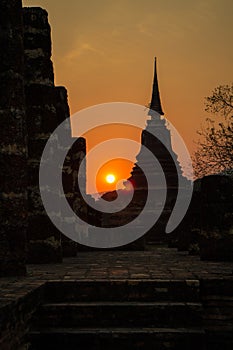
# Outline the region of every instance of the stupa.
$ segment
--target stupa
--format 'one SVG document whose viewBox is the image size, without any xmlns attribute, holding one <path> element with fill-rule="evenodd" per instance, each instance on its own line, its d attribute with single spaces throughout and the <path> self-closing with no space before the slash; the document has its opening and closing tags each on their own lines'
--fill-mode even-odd
<svg viewBox="0 0 233 350">
<path fill-rule="evenodd" d="M 157 213 L 159 217 L 157 221 L 145 236 L 147 244 L 165 243 L 168 237 L 165 233 L 165 229 L 175 203 L 178 191 L 178 186 L 184 187 L 188 185 L 189 180 L 182 175 L 182 170 L 176 154 L 173 150 L 171 139 L 171 133 L 163 112 L 159 89 L 157 70 L 157 60 L 155 57 L 154 68 L 154 76 L 151 101 L 149 108 L 146 128 L 142 131 L 141 142 L 142 147 L 136 158 L 136 162 L 131 172 L 131 176 L 128 180 L 132 185 L 134 189 L 134 195 L 130 204 L 123 210 L 113 215 L 103 215 L 103 226 L 112 227 L 118 226 L 129 222 L 137 218 L 148 200 L 150 200 L 146 207 L 148 220 Z M 103 198 L 110 201 L 116 198 L 118 192 L 114 191 L 105 194 Z M 152 152 L 148 157 L 148 151 Z M 138 225 L 144 224 L 138 222 Z"/>
</svg>

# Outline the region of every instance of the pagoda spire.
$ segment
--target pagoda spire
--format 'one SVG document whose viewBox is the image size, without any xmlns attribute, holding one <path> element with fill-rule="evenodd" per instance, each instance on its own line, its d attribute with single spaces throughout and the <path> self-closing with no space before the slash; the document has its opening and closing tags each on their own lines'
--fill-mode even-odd
<svg viewBox="0 0 233 350">
<path fill-rule="evenodd" d="M 153 85 L 152 96 L 151 100 L 150 109 L 160 114 L 160 115 L 164 115 L 161 104 L 159 89 L 158 83 L 157 70 L 157 60 L 155 56 L 154 71 L 154 80 Z"/>
</svg>

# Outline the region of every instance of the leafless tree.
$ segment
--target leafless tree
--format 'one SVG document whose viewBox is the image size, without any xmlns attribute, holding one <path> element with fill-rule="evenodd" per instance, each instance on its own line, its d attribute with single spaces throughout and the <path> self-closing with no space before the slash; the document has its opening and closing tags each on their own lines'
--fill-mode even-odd
<svg viewBox="0 0 233 350">
<path fill-rule="evenodd" d="M 196 151 L 193 158 L 195 177 L 201 177 L 206 175 L 220 173 L 224 171 L 228 171 L 233 172 L 233 82 L 232 85 L 221 85 L 214 89 L 212 95 L 205 98 L 205 110 L 212 114 L 213 118 L 207 118 L 201 129 L 197 131 L 199 138 Z"/>
</svg>

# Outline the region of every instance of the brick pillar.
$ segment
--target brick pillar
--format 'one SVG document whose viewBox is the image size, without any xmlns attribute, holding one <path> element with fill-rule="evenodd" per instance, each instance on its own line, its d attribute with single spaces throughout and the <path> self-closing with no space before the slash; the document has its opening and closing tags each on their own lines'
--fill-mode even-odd
<svg viewBox="0 0 233 350">
<path fill-rule="evenodd" d="M 22 5 L 20 0 L 1 0 L 0 5 L 0 100 L 0 203 L 0 276 L 20 275 L 26 273 L 25 262 L 25 251 L 27 220 L 27 192 L 26 188 L 27 184 L 26 168 L 27 160 L 25 111 L 25 104 L 23 84 L 23 36 L 22 13 Z"/>
<path fill-rule="evenodd" d="M 72 209 L 77 212 L 77 214 L 87 218 L 87 206 L 80 193 L 80 189 L 78 183 L 78 176 L 80 169 L 79 170 L 81 161 L 85 158 L 86 154 L 86 142 L 84 138 L 78 138 L 70 150 L 67 150 L 67 155 L 64 163 L 62 176 L 63 178 L 63 188 L 65 196 Z M 59 124 L 70 117 L 68 102 L 67 97 L 67 90 L 63 87 L 56 87 L 56 101 L 57 119 Z M 67 257 L 70 256 L 76 256 L 77 252 L 78 244 L 62 234 L 62 242 L 63 256 Z M 86 193 L 86 166 L 84 171 L 81 175 L 81 184 L 83 192 Z M 70 135 L 72 135 L 70 120 L 67 120 L 70 131 Z M 64 218 L 65 220 L 69 220 L 71 225 L 73 225 L 73 221 L 72 218 Z"/>
<path fill-rule="evenodd" d="M 49 263 L 62 261 L 61 234 L 52 223 L 48 217 L 41 201 L 38 178 L 41 156 L 45 145 L 48 139 L 58 124 L 56 112 L 56 91 L 54 85 L 54 81 L 53 66 L 51 60 L 51 33 L 50 26 L 48 22 L 48 15 L 46 11 L 40 8 L 23 8 L 24 34 L 25 66 L 25 84 L 26 104 L 27 122 L 29 138 L 28 143 L 29 161 L 28 165 L 29 171 L 29 185 L 28 189 L 29 203 L 28 255 L 28 262 L 33 263 Z"/>
<path fill-rule="evenodd" d="M 72 134 L 71 127 L 69 118 L 70 116 L 70 112 L 68 102 L 67 90 L 63 87 L 56 87 L 55 90 L 56 107 L 57 123 L 58 125 L 62 123 L 63 121 L 67 119 L 67 128 L 69 128 L 70 132 L 70 137 Z M 61 235 L 62 248 L 62 252 L 64 257 L 73 256 L 75 256 L 77 252 L 77 244 L 64 235 Z M 70 160 L 70 156 L 68 155 L 67 154 L 62 171 L 63 175 L 66 179 L 66 182 L 70 177 L 70 173 L 69 175 L 70 167 L 69 168 Z M 64 188 L 64 193 L 67 198 L 69 195 L 68 190 Z M 72 220 L 71 221 L 71 225 L 73 225 Z M 60 148 L 63 145 L 59 145 Z"/>
</svg>

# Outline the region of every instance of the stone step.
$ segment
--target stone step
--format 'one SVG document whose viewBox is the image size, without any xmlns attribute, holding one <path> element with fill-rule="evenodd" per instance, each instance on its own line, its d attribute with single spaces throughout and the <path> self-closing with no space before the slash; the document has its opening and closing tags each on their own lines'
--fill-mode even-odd
<svg viewBox="0 0 233 350">
<path fill-rule="evenodd" d="M 233 350 L 233 278 L 227 279 L 221 278 L 223 279 L 207 279 L 201 281 L 201 298 L 203 306 L 203 326 L 205 330 L 206 336 L 207 350 L 217 350 L 221 349 L 226 350 Z"/>
<path fill-rule="evenodd" d="M 230 336 L 230 334 L 233 334 L 233 280 L 228 278 L 227 280 L 223 278 L 218 280 L 214 279 L 208 279 L 201 282 L 201 296 L 203 307 L 203 323 L 207 331 L 211 331 L 211 334 L 216 331 L 219 335 L 219 331 L 224 332 Z"/>
<path fill-rule="evenodd" d="M 203 307 L 203 326 L 206 330 L 207 331 L 211 331 L 211 335 L 212 333 L 216 333 L 216 336 L 221 338 L 222 337 L 217 334 L 221 334 L 218 332 L 224 332 L 224 334 L 228 334 L 229 337 L 231 337 L 233 343 L 233 307 L 232 303 L 228 304 L 225 300 L 224 304 L 222 301 L 214 301 L 214 303 L 212 299 L 210 304 L 204 304 Z M 233 345 L 232 348 L 233 350 Z"/>
<path fill-rule="evenodd" d="M 31 332 L 28 339 L 31 344 L 30 350 L 52 349 L 61 350 L 85 349 L 92 350 L 102 350 L 104 349 L 119 350 L 133 349 L 138 350 L 192 350 L 205 350 L 205 333 L 200 329 L 187 329 L 151 328 L 81 328 L 74 329 L 60 328 L 50 329 Z"/>
<path fill-rule="evenodd" d="M 206 299 L 207 298 L 212 296 L 216 296 L 221 297 L 219 296 L 228 297 L 232 297 L 233 295 L 233 275 L 232 278 L 225 278 L 209 279 L 201 280 L 200 283 L 201 296 Z"/>
<path fill-rule="evenodd" d="M 220 350 L 218 349 L 227 350 L 232 350 L 233 348 L 233 327 L 231 323 L 231 327 L 227 329 L 219 327 L 210 329 L 205 331 L 206 335 L 206 343 L 207 345 L 206 350 Z"/>
<path fill-rule="evenodd" d="M 47 282 L 45 290 L 45 301 L 55 303 L 59 302 L 98 301 L 168 301 L 197 302 L 200 300 L 199 289 L 199 280 L 150 280 L 112 280 L 108 281 L 104 280 L 94 281 L 93 280 L 85 281 L 81 280 L 57 281 Z"/>
<path fill-rule="evenodd" d="M 202 302 L 209 305 L 224 305 L 228 304 L 233 306 L 233 296 L 215 295 L 210 295 L 202 297 Z"/>
<path fill-rule="evenodd" d="M 164 302 L 78 302 L 74 303 L 62 303 L 44 304 L 34 316 L 34 327 L 94 327 L 98 326 L 103 327 L 179 327 L 200 326 L 202 322 L 202 305 L 198 303 Z"/>
</svg>

